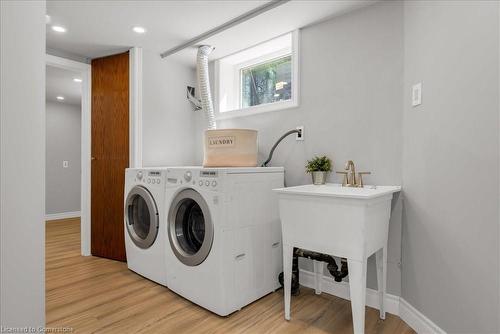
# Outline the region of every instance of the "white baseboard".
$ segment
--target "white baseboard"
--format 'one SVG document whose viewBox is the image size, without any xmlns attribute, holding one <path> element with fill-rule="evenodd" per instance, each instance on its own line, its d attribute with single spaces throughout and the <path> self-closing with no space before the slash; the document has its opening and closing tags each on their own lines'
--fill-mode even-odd
<svg viewBox="0 0 500 334">
<path fill-rule="evenodd" d="M 67 212 L 51 214 L 47 214 L 45 215 L 45 219 L 46 221 L 51 220 L 68 219 L 71 218 L 76 218 L 81 217 L 81 211 L 75 211 L 73 212 Z"/>
<path fill-rule="evenodd" d="M 418 333 L 428 333 L 445 334 L 447 333 L 434 323 L 419 311 L 402 298 L 400 298 L 399 306 L 400 310 L 400 318 L 402 319 L 411 327 Z"/>
<path fill-rule="evenodd" d="M 386 294 L 385 303 L 386 312 L 399 316 L 404 321 L 413 329 L 418 333 L 427 334 L 433 333 L 440 334 L 445 334 L 447 333 L 426 317 L 402 298 L 398 296 L 390 294 Z M 337 282 L 331 277 L 323 275 L 321 291 L 350 301 L 350 295 L 349 284 L 346 282 Z M 306 287 L 315 289 L 315 273 L 307 270 L 300 269 L 300 284 Z M 367 287 L 366 298 L 366 305 L 375 309 L 379 309 L 378 291 Z"/>
</svg>

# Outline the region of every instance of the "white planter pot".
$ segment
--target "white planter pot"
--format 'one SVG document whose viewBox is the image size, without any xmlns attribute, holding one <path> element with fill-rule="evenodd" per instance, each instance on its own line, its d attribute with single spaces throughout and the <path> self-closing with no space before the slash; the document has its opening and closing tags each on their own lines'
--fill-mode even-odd
<svg viewBox="0 0 500 334">
<path fill-rule="evenodd" d="M 312 181 L 314 185 L 321 185 L 326 183 L 328 172 L 320 171 L 313 171 L 315 172 L 311 172 L 312 177 Z"/>
</svg>

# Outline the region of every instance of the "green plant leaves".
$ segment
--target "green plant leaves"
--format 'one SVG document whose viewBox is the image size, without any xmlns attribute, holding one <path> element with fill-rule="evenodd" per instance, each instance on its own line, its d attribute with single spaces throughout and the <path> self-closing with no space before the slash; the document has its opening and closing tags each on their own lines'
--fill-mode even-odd
<svg viewBox="0 0 500 334">
<path fill-rule="evenodd" d="M 305 167 L 307 172 L 309 173 L 317 171 L 330 172 L 332 169 L 332 163 L 331 159 L 326 156 L 315 156 L 312 160 L 308 160 L 306 165 Z"/>
</svg>

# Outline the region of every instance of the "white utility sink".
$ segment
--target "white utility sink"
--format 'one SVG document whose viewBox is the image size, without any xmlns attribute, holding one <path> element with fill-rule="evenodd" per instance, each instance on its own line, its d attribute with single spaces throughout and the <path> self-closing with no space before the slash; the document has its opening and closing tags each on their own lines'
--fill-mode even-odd
<svg viewBox="0 0 500 334">
<path fill-rule="evenodd" d="M 314 185 L 310 184 L 310 185 L 297 186 L 293 187 L 274 189 L 275 192 L 286 194 L 296 194 L 316 196 L 329 196 L 343 198 L 348 198 L 371 199 L 401 191 L 401 187 L 397 186 L 382 186 L 366 185 L 362 188 L 352 187 L 344 187 L 340 184 L 334 184 Z"/>
<path fill-rule="evenodd" d="M 400 186 L 366 186 L 362 188 L 343 187 L 338 184 L 326 184 L 324 185 L 307 185 L 294 187 L 275 189 L 279 197 L 279 207 L 282 227 L 285 289 L 285 319 L 290 320 L 290 291 L 293 248 L 297 247 L 330 255 L 347 258 L 348 264 L 351 302 L 352 308 L 354 333 L 364 333 L 364 313 L 366 297 L 366 280 L 367 258 L 377 252 L 377 277 L 380 296 L 380 318 L 385 319 L 385 313 L 383 304 L 385 296 L 388 230 L 393 194 L 401 190 Z"/>
</svg>

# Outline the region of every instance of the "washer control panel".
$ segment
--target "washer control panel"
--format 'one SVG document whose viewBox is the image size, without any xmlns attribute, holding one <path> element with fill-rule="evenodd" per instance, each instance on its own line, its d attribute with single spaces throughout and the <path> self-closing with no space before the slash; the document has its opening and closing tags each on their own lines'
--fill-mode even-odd
<svg viewBox="0 0 500 334">
<path fill-rule="evenodd" d="M 199 174 L 199 178 L 198 185 L 203 188 L 208 188 L 214 190 L 215 190 L 218 184 L 217 180 L 218 176 L 218 172 L 214 170 L 201 170 Z"/>
<path fill-rule="evenodd" d="M 141 182 L 145 184 L 162 184 L 161 173 L 160 171 L 138 171 L 136 174 L 136 181 Z"/>
</svg>

